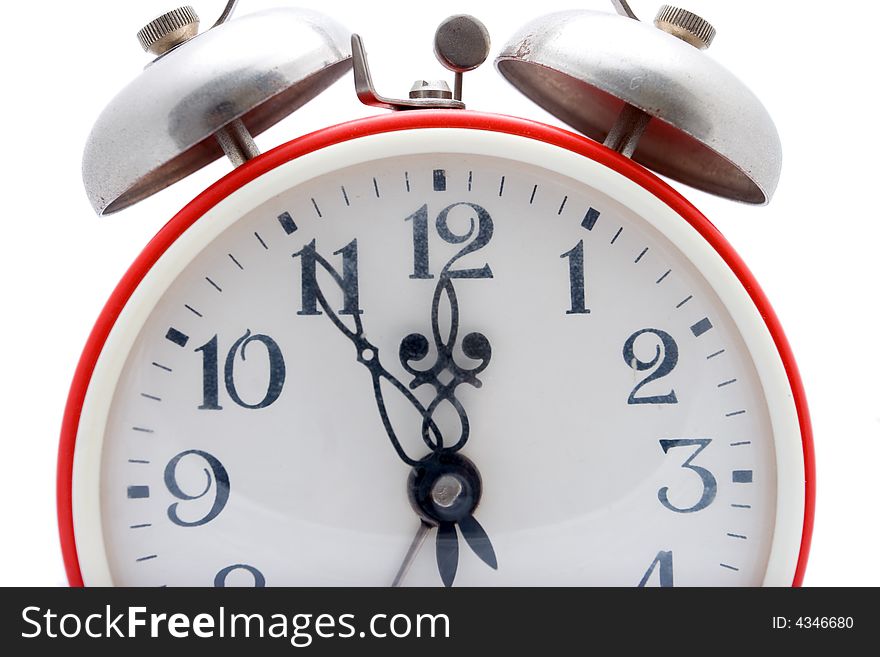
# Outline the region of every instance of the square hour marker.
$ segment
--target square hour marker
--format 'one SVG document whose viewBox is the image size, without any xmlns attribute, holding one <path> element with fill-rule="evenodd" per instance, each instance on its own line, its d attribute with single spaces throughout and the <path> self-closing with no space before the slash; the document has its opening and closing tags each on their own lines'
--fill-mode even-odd
<svg viewBox="0 0 880 657">
<path fill-rule="evenodd" d="M 127 491 L 127 497 L 130 499 L 141 499 L 150 497 L 150 491 L 149 486 L 143 485 L 139 485 L 135 486 L 128 486 Z"/>
<path fill-rule="evenodd" d="M 433 187 L 434 191 L 446 191 L 446 173 L 444 169 L 435 169 L 433 172 Z"/>
<path fill-rule="evenodd" d="M 591 207 L 590 208 L 585 215 L 581 224 L 583 228 L 589 231 L 593 229 L 600 215 L 600 212 Z"/>
<path fill-rule="evenodd" d="M 298 228 L 293 219 L 289 213 L 285 211 L 281 214 L 277 216 L 279 223 L 287 235 L 289 235 L 296 231 Z"/>
<path fill-rule="evenodd" d="M 732 483 L 753 483 L 753 470 L 734 470 L 732 473 Z"/>
<path fill-rule="evenodd" d="M 713 326 L 708 318 L 704 318 L 699 321 L 690 327 L 692 332 L 695 337 L 698 337 L 710 330 Z"/>
<path fill-rule="evenodd" d="M 181 347 L 185 347 L 190 337 L 180 331 L 172 327 L 168 329 L 166 335 L 166 339 L 176 344 Z"/>
</svg>

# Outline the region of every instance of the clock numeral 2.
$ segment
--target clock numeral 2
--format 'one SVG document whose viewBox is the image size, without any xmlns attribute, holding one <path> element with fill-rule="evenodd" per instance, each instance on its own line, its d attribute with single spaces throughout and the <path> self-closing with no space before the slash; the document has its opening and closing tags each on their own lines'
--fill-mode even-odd
<svg viewBox="0 0 880 657">
<path fill-rule="evenodd" d="M 713 474 L 708 470 L 700 466 L 692 465 L 692 461 L 711 443 L 711 439 L 676 439 L 672 440 L 659 440 L 661 447 L 665 455 L 671 449 L 679 447 L 696 446 L 696 450 L 684 462 L 681 467 L 691 470 L 700 477 L 703 487 L 703 491 L 699 500 L 692 507 L 680 508 L 670 503 L 668 496 L 669 488 L 665 486 L 658 490 L 658 498 L 662 505 L 668 509 L 677 513 L 692 513 L 708 507 L 715 499 L 717 492 L 717 482 Z"/>
<path fill-rule="evenodd" d="M 638 588 L 645 588 L 655 570 L 659 570 L 659 587 L 673 587 L 673 555 L 672 551 L 661 550 L 657 554 L 638 584 Z"/>
<path fill-rule="evenodd" d="M 635 386 L 628 397 L 628 404 L 674 404 L 678 403 L 675 391 L 671 390 L 668 394 L 649 396 L 637 396 L 638 391 L 649 383 L 664 377 L 671 373 L 678 361 L 678 348 L 674 339 L 667 333 L 661 330 L 652 328 L 645 328 L 634 333 L 626 341 L 623 348 L 623 358 L 627 366 L 637 371 L 644 371 L 657 368 Z M 656 346 L 656 352 L 654 358 L 649 361 L 641 361 L 635 356 L 634 349 L 636 340 L 641 336 L 649 333 L 659 339 L 660 344 Z"/>
<path fill-rule="evenodd" d="M 186 521 L 180 518 L 178 512 L 179 502 L 175 502 L 168 507 L 167 514 L 170 520 L 175 524 L 182 527 L 196 527 L 206 524 L 218 516 L 225 506 L 228 500 L 230 489 L 229 477 L 225 469 L 218 459 L 209 453 L 195 449 L 179 453 L 169 461 L 164 471 L 164 480 L 167 488 L 172 495 L 180 500 L 189 501 L 201 499 L 213 489 L 214 493 L 214 500 L 211 508 L 205 516 L 194 521 Z M 191 495 L 183 491 L 177 479 L 177 468 L 181 459 L 191 455 L 200 457 L 208 464 L 210 471 L 206 468 L 203 470 L 207 480 L 204 490 L 200 493 Z"/>
<path fill-rule="evenodd" d="M 261 334 L 252 334 L 248 329 L 245 334 L 236 341 L 229 350 L 225 360 L 224 379 L 226 391 L 234 403 L 243 408 L 256 409 L 267 407 L 276 401 L 281 394 L 286 376 L 286 369 L 283 355 L 279 346 L 271 337 Z M 246 348 L 252 341 L 262 343 L 265 347 L 269 363 L 269 379 L 264 397 L 256 403 L 248 403 L 239 395 L 234 378 L 236 356 L 240 354 L 241 360 L 246 360 Z M 203 402 L 198 408 L 202 410 L 222 410 L 219 400 L 219 387 L 218 336 L 216 335 L 206 343 L 194 350 L 203 354 Z"/>
<path fill-rule="evenodd" d="M 436 233 L 447 243 L 455 245 L 469 242 L 454 255 L 443 268 L 442 274 L 450 278 L 494 278 L 489 264 L 484 264 L 481 268 L 461 269 L 451 269 L 452 264 L 464 256 L 480 249 L 487 245 L 491 239 L 494 231 L 493 220 L 487 211 L 479 205 L 465 202 L 459 202 L 448 206 L 439 213 L 435 222 Z M 409 277 L 413 279 L 431 279 L 435 277 L 430 272 L 429 253 L 428 208 L 426 203 L 404 220 L 413 222 L 413 272 Z M 449 213 L 459 207 L 469 207 L 476 216 L 470 218 L 470 225 L 466 234 L 458 234 L 449 229 Z"/>
</svg>

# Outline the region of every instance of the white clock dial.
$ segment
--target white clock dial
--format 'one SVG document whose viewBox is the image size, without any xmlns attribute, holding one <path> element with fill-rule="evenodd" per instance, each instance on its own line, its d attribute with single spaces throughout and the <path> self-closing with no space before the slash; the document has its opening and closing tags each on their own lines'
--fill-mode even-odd
<svg viewBox="0 0 880 657">
<path fill-rule="evenodd" d="M 86 582 L 134 585 L 390 585 L 421 522 L 407 489 L 413 463 L 434 454 L 466 456 L 478 471 L 483 490 L 475 509 L 467 496 L 480 483 L 455 468 L 424 497 L 430 521 L 452 508 L 414 556 L 403 585 L 717 585 L 791 583 L 791 556 L 779 568 L 774 550 L 791 552 L 802 506 L 778 494 L 778 454 L 796 444 L 794 413 L 779 362 L 755 357 L 770 339 L 754 308 L 739 303 L 745 295 L 711 248 L 667 206 L 643 191 L 621 203 L 622 176 L 560 149 L 511 136 L 425 132 L 386 136 L 370 145 L 342 144 L 314 161 L 292 162 L 251 183 L 196 223 L 148 274 L 137 309 L 120 319 L 100 367 L 112 372 L 104 404 L 91 391 L 80 433 L 92 431 L 91 449 L 76 447 L 75 520 Z M 471 154 L 458 153 L 455 139 L 468 141 Z M 458 546 L 457 567 L 442 564 Z"/>
</svg>

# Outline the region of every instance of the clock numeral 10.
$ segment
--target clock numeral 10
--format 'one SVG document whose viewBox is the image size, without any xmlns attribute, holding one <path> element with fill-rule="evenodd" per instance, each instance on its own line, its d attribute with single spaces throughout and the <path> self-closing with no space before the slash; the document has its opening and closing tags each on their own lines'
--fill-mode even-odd
<svg viewBox="0 0 880 657">
<path fill-rule="evenodd" d="M 264 408 L 275 402 L 281 394 L 286 376 L 285 362 L 280 347 L 271 337 L 261 334 L 252 334 L 248 329 L 245 334 L 236 341 L 229 350 L 225 359 L 224 380 L 226 391 L 234 403 L 243 408 L 252 409 Z M 253 342 L 258 342 L 264 345 L 269 362 L 269 378 L 266 392 L 262 399 L 255 403 L 249 403 L 240 396 L 235 383 L 234 374 L 236 358 L 239 354 L 242 361 L 246 360 L 246 347 Z M 207 343 L 194 350 L 203 354 L 203 400 L 199 410 L 223 410 L 219 398 L 218 336 L 214 335 Z"/>
</svg>

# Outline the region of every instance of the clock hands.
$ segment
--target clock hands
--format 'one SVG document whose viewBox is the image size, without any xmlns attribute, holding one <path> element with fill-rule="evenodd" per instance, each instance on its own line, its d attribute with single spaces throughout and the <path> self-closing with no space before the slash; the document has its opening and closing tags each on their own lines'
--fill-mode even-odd
<svg viewBox="0 0 880 657">
<path fill-rule="evenodd" d="M 479 388 L 482 384 L 478 376 L 489 364 L 492 352 L 490 342 L 483 333 L 470 332 L 461 341 L 461 351 L 466 357 L 479 363 L 473 367 L 462 367 L 453 356 L 459 329 L 459 309 L 453 281 L 456 272 L 449 272 L 450 261 L 441 273 L 433 295 L 431 313 L 432 336 L 436 352 L 435 363 L 426 369 L 418 369 L 412 364 L 424 361 L 430 350 L 427 336 L 412 332 L 401 341 L 398 354 L 402 367 L 413 377 L 408 387 L 381 365 L 378 348 L 365 337 L 360 313 L 353 313 L 354 329 L 349 328 L 329 304 L 319 285 L 315 284 L 315 298 L 337 329 L 350 340 L 357 350 L 357 358 L 371 373 L 374 395 L 384 428 L 399 458 L 412 468 L 409 478 L 408 491 L 411 504 L 422 521 L 391 586 L 399 585 L 423 543 L 430 528 L 437 526 L 436 556 L 439 573 L 445 586 L 452 586 L 457 570 L 459 553 L 458 530 L 475 554 L 492 569 L 497 569 L 497 559 L 489 537 L 473 515 L 481 497 L 481 479 L 476 466 L 468 459 L 456 453 L 466 444 L 470 434 L 470 425 L 466 410 L 456 395 L 456 390 L 463 382 Z M 387 411 L 381 386 L 383 378 L 395 387 L 420 414 L 422 439 L 431 452 L 419 461 L 410 457 L 401 445 Z M 449 403 L 457 414 L 460 424 L 459 436 L 451 445 L 444 444 L 443 435 L 433 418 L 443 401 Z M 313 242 L 304 248 L 325 270 L 339 287 L 344 290 L 344 279 L 317 251 Z M 426 408 L 411 391 L 430 384 L 435 390 L 434 398 Z M 445 300 L 449 316 L 449 329 L 445 340 L 441 334 L 440 312 Z"/>
</svg>

